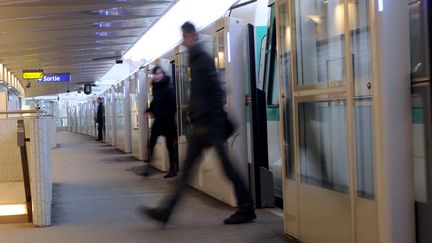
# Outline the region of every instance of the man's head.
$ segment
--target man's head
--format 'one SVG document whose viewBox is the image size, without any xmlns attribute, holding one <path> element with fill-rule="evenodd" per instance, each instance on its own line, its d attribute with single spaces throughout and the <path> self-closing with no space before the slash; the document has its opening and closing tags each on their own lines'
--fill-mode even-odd
<svg viewBox="0 0 432 243">
<path fill-rule="evenodd" d="M 183 45 L 187 47 L 187 48 L 191 47 L 198 42 L 198 35 L 197 33 L 194 25 L 188 21 L 181 26 L 181 28 L 183 36 Z"/>
<path fill-rule="evenodd" d="M 102 97 L 98 97 L 97 99 L 97 103 L 100 104 L 102 103 Z"/>
</svg>

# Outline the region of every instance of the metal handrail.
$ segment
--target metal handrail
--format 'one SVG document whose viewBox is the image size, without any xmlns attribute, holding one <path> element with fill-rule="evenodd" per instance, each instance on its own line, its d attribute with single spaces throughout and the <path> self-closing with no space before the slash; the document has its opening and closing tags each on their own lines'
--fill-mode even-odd
<svg viewBox="0 0 432 243">
<path fill-rule="evenodd" d="M 28 117 L 32 118 L 33 117 L 49 117 L 53 115 L 49 115 L 45 113 L 47 112 L 40 110 L 7 110 L 5 111 L 0 111 L 0 115 L 6 115 L 6 119 L 8 119 L 10 115 L 12 117 L 10 118 L 15 118 Z M 28 115 L 29 116 L 24 116 L 24 115 Z M 0 119 L 2 119 L 1 116 Z"/>
<path fill-rule="evenodd" d="M 40 113 L 44 113 L 43 111 L 37 110 L 10 110 L 6 111 L 0 111 L 0 114 L 29 114 Z"/>
<path fill-rule="evenodd" d="M 30 141 L 30 138 L 26 138 L 26 133 L 25 129 L 24 120 L 20 119 L 22 120 L 17 120 L 17 144 L 20 148 L 21 156 L 22 168 L 24 184 L 25 194 L 26 200 L 26 204 L 28 220 L 29 222 L 33 222 L 32 218 L 33 218 L 32 198 L 30 182 L 29 164 L 27 152 L 27 147 L 26 143 Z"/>
</svg>

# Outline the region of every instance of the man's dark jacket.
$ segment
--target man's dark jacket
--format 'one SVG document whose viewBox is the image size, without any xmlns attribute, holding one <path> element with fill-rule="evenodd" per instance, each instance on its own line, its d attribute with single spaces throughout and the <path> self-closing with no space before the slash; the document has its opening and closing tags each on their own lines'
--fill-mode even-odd
<svg viewBox="0 0 432 243">
<path fill-rule="evenodd" d="M 163 79 L 158 82 L 153 82 L 152 91 L 153 98 L 149 108 L 147 111 L 152 113 L 155 119 L 152 128 L 152 133 L 165 136 L 174 139 L 177 135 L 177 126 L 175 121 L 176 105 L 175 95 L 173 89 L 170 84 L 170 79 L 167 75 Z"/>
<path fill-rule="evenodd" d="M 215 140 L 220 139 L 224 140 L 233 132 L 233 127 L 231 123 L 228 119 L 227 113 L 224 109 L 224 105 L 226 100 L 226 96 L 218 77 L 213 58 L 210 57 L 202 48 L 200 44 L 197 44 L 189 48 L 189 58 L 191 73 L 191 91 L 189 109 L 189 115 L 191 123 L 195 126 L 200 128 L 202 127 L 206 128 L 205 136 L 209 139 Z"/>
<path fill-rule="evenodd" d="M 105 106 L 101 103 L 100 102 L 97 108 L 96 123 L 105 123 L 104 107 Z"/>
<path fill-rule="evenodd" d="M 158 82 L 153 82 L 152 87 L 152 94 L 153 98 L 147 111 L 152 113 L 156 120 L 166 120 L 168 119 L 173 120 L 176 112 L 176 104 L 175 95 L 173 89 L 170 84 L 170 79 L 167 75 L 163 79 Z"/>
</svg>

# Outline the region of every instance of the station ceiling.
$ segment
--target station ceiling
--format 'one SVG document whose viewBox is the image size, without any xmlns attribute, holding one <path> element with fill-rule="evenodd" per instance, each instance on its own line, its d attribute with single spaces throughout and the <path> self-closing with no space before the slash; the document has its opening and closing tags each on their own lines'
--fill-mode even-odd
<svg viewBox="0 0 432 243">
<path fill-rule="evenodd" d="M 45 73 L 71 73 L 71 83 L 38 83 L 34 80 L 31 80 L 30 88 L 26 88 L 26 96 L 34 96 L 64 93 L 67 89 L 74 90 L 86 83 L 91 83 L 102 77 L 129 48 L 177 1 L 175 0 L 22 0 L 0 0 L 0 61 L 22 81 L 23 88 L 27 86 L 28 82 L 22 79 L 22 71 L 32 69 L 43 69 Z"/>
</svg>

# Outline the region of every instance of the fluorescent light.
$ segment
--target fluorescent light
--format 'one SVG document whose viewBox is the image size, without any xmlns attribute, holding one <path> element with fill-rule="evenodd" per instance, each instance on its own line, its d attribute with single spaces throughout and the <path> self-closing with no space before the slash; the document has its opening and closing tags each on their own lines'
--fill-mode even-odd
<svg viewBox="0 0 432 243">
<path fill-rule="evenodd" d="M 228 59 L 228 63 L 231 63 L 231 53 L 230 38 L 230 32 L 227 32 L 227 45 Z"/>
<path fill-rule="evenodd" d="M 128 63 L 124 62 L 123 64 L 117 64 L 112 66 L 111 68 L 99 81 L 105 82 L 108 81 L 112 83 L 123 80 L 124 79 L 128 76 L 129 76 L 131 71 Z"/>
<path fill-rule="evenodd" d="M 183 23 L 190 20 L 195 26 L 197 30 L 204 28 L 224 15 L 229 8 L 237 0 L 179 0 L 176 4 L 167 11 L 125 54 L 122 59 L 127 63 L 120 71 L 118 65 L 113 65 L 109 71 L 99 80 L 104 81 L 120 81 L 125 79 L 140 66 L 148 63 L 159 57 L 179 44 L 182 38 L 180 28 Z M 194 10 L 199 8 L 199 11 Z"/>
<path fill-rule="evenodd" d="M 383 12 L 383 7 L 384 9 L 383 2 L 385 0 L 378 0 L 378 10 L 379 12 Z"/>
<path fill-rule="evenodd" d="M 0 216 L 8 216 L 19 215 L 23 215 L 27 214 L 26 204 L 11 204 L 9 205 L 0 205 Z"/>
<path fill-rule="evenodd" d="M 179 44 L 182 38 L 180 28 L 183 23 L 190 20 L 198 30 L 203 28 L 222 16 L 227 10 L 236 0 L 220 0 L 216 1 L 212 0 L 180 0 L 149 30 L 141 38 L 124 56 L 123 59 L 130 59 L 133 61 L 140 61 L 144 63 L 151 61 L 171 49 L 177 44 Z M 198 9 L 199 11 L 193 10 Z"/>
</svg>

